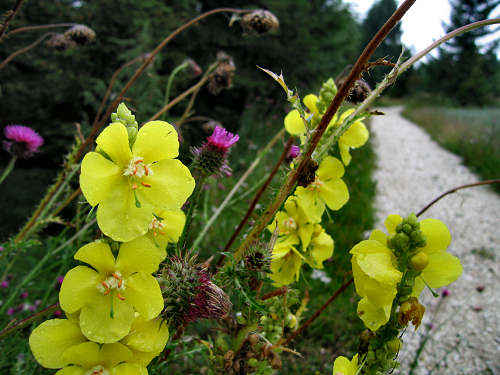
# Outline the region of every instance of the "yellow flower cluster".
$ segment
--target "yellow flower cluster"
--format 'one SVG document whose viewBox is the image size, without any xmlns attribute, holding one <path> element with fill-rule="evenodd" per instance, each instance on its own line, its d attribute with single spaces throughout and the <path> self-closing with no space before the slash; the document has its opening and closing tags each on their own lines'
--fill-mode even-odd
<svg viewBox="0 0 500 375">
<path fill-rule="evenodd" d="M 159 284 L 153 275 L 166 256 L 165 248 L 168 243 L 177 241 L 184 227 L 185 217 L 180 208 L 193 191 L 194 181 L 187 167 L 175 158 L 178 154 L 178 134 L 171 125 L 162 121 L 153 121 L 144 125 L 130 141 L 126 125 L 116 121 L 104 129 L 96 141 L 96 152 L 90 152 L 83 158 L 80 184 L 83 194 L 92 206 L 97 206 L 97 222 L 102 232 L 109 238 L 89 243 L 78 250 L 73 258 L 86 264 L 76 266 L 65 275 L 59 295 L 60 306 L 69 318 L 48 320 L 36 328 L 30 336 L 30 347 L 36 359 L 42 366 L 59 370 L 57 375 L 83 375 L 89 374 L 112 375 L 118 374 L 147 375 L 146 365 L 164 349 L 169 337 L 168 326 L 160 317 L 164 304 Z"/>
<path fill-rule="evenodd" d="M 338 159 L 328 156 L 320 164 L 315 173 L 315 180 L 305 187 L 298 187 L 293 196 L 289 197 L 284 206 L 284 210 L 278 212 L 274 220 L 268 228 L 272 233 L 278 225 L 278 238 L 273 249 L 271 268 L 271 277 L 278 286 L 289 284 L 298 279 L 301 266 L 305 262 L 314 268 L 323 268 L 322 262 L 333 255 L 334 241 L 324 230 L 320 225 L 321 219 L 326 207 L 332 210 L 338 210 L 348 201 L 349 195 L 347 187 L 341 178 L 344 173 L 344 167 Z"/>
<path fill-rule="evenodd" d="M 369 133 L 366 127 L 361 120 L 355 120 L 349 127 L 338 139 L 338 145 L 342 162 L 347 166 L 351 160 L 350 149 L 363 146 L 369 138 Z M 308 129 L 306 125 L 309 125 L 300 115 L 299 111 L 295 109 L 287 114 L 284 120 L 285 129 L 291 134 L 300 136 L 303 140 Z M 319 99 L 315 94 L 310 94 L 303 98 L 304 104 L 309 112 L 309 123 L 311 128 L 314 128 L 319 122 L 323 113 L 319 112 L 317 105 Z M 353 108 L 345 111 L 339 117 L 336 113 L 328 125 L 327 130 L 341 126 L 346 118 L 354 112 Z"/>
<path fill-rule="evenodd" d="M 419 222 L 420 230 L 425 237 L 424 246 L 419 246 L 413 252 L 407 269 L 402 269 L 400 259 L 403 254 L 399 254 L 389 247 L 388 241 L 395 238 L 398 226 L 402 225 L 403 221 L 402 217 L 398 215 L 389 215 L 385 222 L 388 235 L 377 229 L 372 232 L 369 239 L 359 243 L 351 249 L 353 273 L 356 291 L 362 298 L 358 305 L 358 314 L 368 329 L 375 331 L 389 320 L 394 299 L 398 291 L 398 285 L 402 280 L 403 272 L 412 272 L 417 273 L 409 295 L 418 298 L 426 284 L 433 289 L 448 285 L 457 279 L 462 274 L 462 267 L 459 259 L 446 251 L 451 241 L 451 235 L 445 224 L 435 219 L 425 219 Z"/>
</svg>

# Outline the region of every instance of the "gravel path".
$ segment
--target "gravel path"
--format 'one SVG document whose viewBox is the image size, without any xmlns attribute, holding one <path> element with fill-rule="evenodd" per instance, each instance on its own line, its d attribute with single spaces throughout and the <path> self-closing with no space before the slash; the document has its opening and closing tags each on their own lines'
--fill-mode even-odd
<svg viewBox="0 0 500 375">
<path fill-rule="evenodd" d="M 500 218 L 500 195 L 494 193 L 487 187 L 473 187 L 445 197 L 421 216 L 441 219 L 452 232 L 452 243 L 448 250 L 460 258 L 464 269 L 463 275 L 449 287 L 450 296 L 446 298 L 433 298 L 428 289 L 423 292 L 423 303 L 427 308 L 423 323 L 416 333 L 413 328 L 408 328 L 404 336 L 404 344 L 399 356 L 402 367 L 394 374 L 410 374 L 410 365 L 428 330 L 432 332 L 420 355 L 414 375 L 429 374 L 437 375 L 446 374 L 488 375 L 500 374 Z M 401 106 L 382 109 L 386 116 L 376 116 L 372 122 L 371 131 L 375 134 L 374 141 L 378 162 L 378 169 L 374 176 L 377 183 L 377 193 L 376 202 L 378 227 L 383 229 L 383 221 L 388 214 L 395 213 L 405 216 L 411 212 L 416 212 L 441 193 L 453 187 L 478 181 L 477 177 L 461 164 L 460 158 L 441 148 L 423 130 L 400 116 Z"/>
</svg>

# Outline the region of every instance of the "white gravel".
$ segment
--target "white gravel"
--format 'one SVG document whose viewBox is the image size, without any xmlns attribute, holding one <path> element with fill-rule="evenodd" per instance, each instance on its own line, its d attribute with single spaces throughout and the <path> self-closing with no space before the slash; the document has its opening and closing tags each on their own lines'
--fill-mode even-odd
<svg viewBox="0 0 500 375">
<path fill-rule="evenodd" d="M 448 288 L 450 296 L 442 300 L 440 308 L 436 309 L 441 298 L 434 298 L 428 290 L 424 290 L 422 301 L 427 310 L 422 325 L 416 333 L 411 326 L 403 336 L 404 344 L 398 358 L 403 366 L 394 374 L 409 374 L 411 364 L 426 332 L 432 323 L 431 335 L 420 355 L 414 374 L 448 374 L 487 375 L 500 374 L 500 269 L 498 265 L 500 257 L 500 196 L 491 191 L 489 187 L 475 187 L 449 195 L 430 208 L 421 218 L 437 218 L 444 222 L 452 232 L 452 242 L 448 251 L 460 258 L 464 269 L 462 276 Z M 388 214 L 397 213 L 403 216 L 418 211 L 440 194 L 447 190 L 457 186 L 478 181 L 478 177 L 463 166 L 459 157 L 443 149 L 418 127 L 400 116 L 401 106 L 381 109 L 387 115 L 374 117 L 370 131 L 374 134 L 375 149 L 378 159 L 378 168 L 374 177 L 377 182 L 377 227 L 382 229 L 384 220 Z"/>
</svg>

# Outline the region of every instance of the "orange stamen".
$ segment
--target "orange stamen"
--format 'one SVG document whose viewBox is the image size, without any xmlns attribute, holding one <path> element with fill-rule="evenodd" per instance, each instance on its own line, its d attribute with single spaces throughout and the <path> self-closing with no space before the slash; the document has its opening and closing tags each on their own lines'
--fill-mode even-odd
<svg viewBox="0 0 500 375">
<path fill-rule="evenodd" d="M 115 278 L 115 279 L 120 280 L 120 277 L 115 273 L 110 274 Z"/>
<path fill-rule="evenodd" d="M 142 181 L 141 180 L 141 184 L 146 187 L 150 187 L 153 185 L 144 182 Z"/>
<path fill-rule="evenodd" d="M 133 190 L 137 189 L 137 185 L 138 184 L 134 183 L 131 185 L 131 187 Z"/>
<path fill-rule="evenodd" d="M 149 170 L 147 166 L 144 166 L 145 174 L 147 177 L 149 174 Z"/>
<path fill-rule="evenodd" d="M 122 286 L 122 281 L 123 283 L 122 279 L 118 279 L 118 287 L 121 288 Z"/>
<path fill-rule="evenodd" d="M 103 280 L 102 282 L 101 280 L 101 284 L 107 289 L 109 289 L 109 285 L 106 283 L 107 282 Z"/>
<path fill-rule="evenodd" d="M 110 293 L 110 289 L 108 289 L 102 294 L 105 296 L 109 294 Z"/>
<path fill-rule="evenodd" d="M 121 300 L 123 300 L 121 301 L 125 300 L 125 297 L 121 296 L 120 293 L 117 293 L 117 297 Z"/>
<path fill-rule="evenodd" d="M 143 159 L 139 159 L 135 161 L 134 164 L 136 164 L 136 165 L 143 162 Z"/>
</svg>

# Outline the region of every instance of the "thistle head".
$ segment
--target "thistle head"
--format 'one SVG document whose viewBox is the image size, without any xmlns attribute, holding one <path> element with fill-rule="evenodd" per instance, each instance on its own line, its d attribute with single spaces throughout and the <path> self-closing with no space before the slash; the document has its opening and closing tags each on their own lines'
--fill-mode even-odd
<svg viewBox="0 0 500 375">
<path fill-rule="evenodd" d="M 4 135 L 7 140 L 3 141 L 3 148 L 14 157 L 26 159 L 32 157 L 35 153 L 39 152 L 39 147 L 43 145 L 44 141 L 42 137 L 35 131 L 29 127 L 20 125 L 7 125 L 4 130 Z"/>
<path fill-rule="evenodd" d="M 69 49 L 74 48 L 78 45 L 72 40 L 67 38 L 62 34 L 57 33 L 59 34 L 55 34 L 47 40 L 45 44 L 48 48 L 53 49 L 57 51 L 63 51 Z"/>
<path fill-rule="evenodd" d="M 85 25 L 78 24 L 73 26 L 64 33 L 64 36 L 69 40 L 74 41 L 77 45 L 82 46 L 86 45 L 94 41 L 96 37 L 96 34 L 94 30 Z"/>
<path fill-rule="evenodd" d="M 231 147 L 239 140 L 239 136 L 229 132 L 221 126 L 216 126 L 211 136 L 209 136 L 204 144 L 197 148 L 193 148 L 192 150 L 194 158 L 193 162 L 193 166 L 201 171 L 204 175 L 209 176 L 214 174 L 231 175 L 231 170 L 227 163 L 227 156 Z"/>
<path fill-rule="evenodd" d="M 279 21 L 277 17 L 272 13 L 267 10 L 259 9 L 249 13 L 245 14 L 241 19 L 241 24 L 245 32 L 251 33 L 262 34 L 273 31 L 277 30 L 279 27 Z"/>
</svg>

